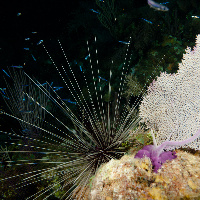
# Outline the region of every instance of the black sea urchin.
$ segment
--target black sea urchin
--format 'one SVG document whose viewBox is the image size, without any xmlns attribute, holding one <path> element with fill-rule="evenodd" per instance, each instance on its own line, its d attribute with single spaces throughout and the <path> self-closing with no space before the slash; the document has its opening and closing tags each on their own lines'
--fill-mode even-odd
<svg viewBox="0 0 200 200">
<path fill-rule="evenodd" d="M 119 147 L 129 136 L 131 130 L 138 124 L 139 120 L 135 110 L 137 104 L 131 104 L 123 99 L 124 76 L 127 72 L 128 63 L 126 57 L 121 72 L 121 76 L 118 89 L 112 87 L 112 72 L 110 71 L 109 78 L 102 78 L 101 71 L 97 60 L 95 69 L 91 58 L 90 51 L 88 46 L 89 62 L 86 70 L 81 66 L 76 63 L 69 63 L 62 46 L 59 41 L 60 51 L 65 59 L 65 63 L 57 65 L 42 42 L 42 45 L 47 53 L 51 62 L 58 72 L 63 82 L 62 87 L 58 87 L 48 83 L 41 84 L 20 69 L 8 70 L 7 87 L 4 98 L 12 113 L 4 111 L 0 112 L 17 120 L 20 124 L 20 131 L 13 130 L 9 132 L 0 131 L 8 136 L 7 141 L 8 151 L 2 151 L 2 154 L 9 154 L 10 160 L 4 160 L 4 163 L 8 163 L 7 169 L 3 171 L 4 175 L 1 175 L 1 197 L 7 199 L 69 199 L 83 199 L 85 190 L 89 181 L 101 164 L 107 162 L 111 159 L 121 157 L 124 153 Z M 63 97 L 67 94 L 67 98 Z"/>
</svg>

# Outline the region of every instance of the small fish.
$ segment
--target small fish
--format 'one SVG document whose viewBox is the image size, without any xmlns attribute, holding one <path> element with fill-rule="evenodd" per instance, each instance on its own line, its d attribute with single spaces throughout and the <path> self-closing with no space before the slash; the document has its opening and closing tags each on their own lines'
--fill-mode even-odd
<svg viewBox="0 0 200 200">
<path fill-rule="evenodd" d="M 33 55 L 32 53 L 31 55 L 34 61 L 36 61 L 36 59 Z"/>
<path fill-rule="evenodd" d="M 76 105 L 77 103 L 78 102 L 74 102 L 69 99 L 62 99 L 63 101 L 67 101 L 69 103 Z"/>
<path fill-rule="evenodd" d="M 95 9 L 91 9 L 89 10 L 95 13 L 99 14 L 99 12 L 94 10 Z"/>
<path fill-rule="evenodd" d="M 24 48 L 24 50 L 29 50 L 29 48 Z"/>
<path fill-rule="evenodd" d="M 17 16 L 21 16 L 21 13 L 17 13 Z"/>
<path fill-rule="evenodd" d="M 146 19 L 142 18 L 140 18 L 150 24 L 152 24 L 154 23 Z"/>
<path fill-rule="evenodd" d="M 97 77 L 102 80 L 107 81 L 107 80 L 99 76 Z"/>
<path fill-rule="evenodd" d="M 86 61 L 90 56 L 90 54 L 88 54 L 85 58 Z"/>
<path fill-rule="evenodd" d="M 37 32 L 32 32 L 32 34 L 37 34 Z"/>
<path fill-rule="evenodd" d="M 164 2 L 159 4 L 163 4 L 164 5 L 170 3 L 168 2 Z"/>
<path fill-rule="evenodd" d="M 82 69 L 82 67 L 83 66 L 79 65 L 80 71 L 84 71 Z"/>
<path fill-rule="evenodd" d="M 39 45 L 44 42 L 43 41 L 43 40 L 41 40 L 36 44 Z"/>
<path fill-rule="evenodd" d="M 78 102 L 74 102 L 69 100 L 68 103 L 70 103 L 76 105 L 77 103 Z"/>
<path fill-rule="evenodd" d="M 159 11 L 169 11 L 169 8 L 168 8 L 162 4 L 154 2 L 153 0 L 147 0 L 148 5 L 152 8 Z"/>
<path fill-rule="evenodd" d="M 53 87 L 54 91 L 57 91 L 63 88 L 64 87 Z"/>
<path fill-rule="evenodd" d="M 46 82 L 42 84 L 35 84 L 38 86 L 43 86 L 47 84 Z"/>
<path fill-rule="evenodd" d="M 24 67 L 22 66 L 9 66 L 11 67 L 20 69 Z"/>
<path fill-rule="evenodd" d="M 30 40 L 30 38 L 25 38 L 26 41 Z"/>
<path fill-rule="evenodd" d="M 130 42 L 122 41 L 118 41 L 118 42 L 128 45 L 130 44 Z"/>
<path fill-rule="evenodd" d="M 9 77 L 11 76 L 3 69 L 2 69 L 5 74 Z"/>
<path fill-rule="evenodd" d="M 0 89 L 6 96 L 5 92 L 6 88 L 0 88 Z"/>
</svg>

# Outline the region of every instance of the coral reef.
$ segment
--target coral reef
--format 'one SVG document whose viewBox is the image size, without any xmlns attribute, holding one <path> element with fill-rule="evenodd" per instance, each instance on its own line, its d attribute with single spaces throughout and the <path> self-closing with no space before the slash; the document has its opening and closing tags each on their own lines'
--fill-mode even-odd
<svg viewBox="0 0 200 200">
<path fill-rule="evenodd" d="M 100 167 L 95 177 L 91 181 L 90 186 L 88 186 L 87 194 L 86 199 L 93 200 L 115 200 L 142 199 L 140 200 L 149 199 L 153 199 L 160 200 L 165 199 L 176 200 L 185 198 L 186 199 L 194 199 L 199 197 L 200 191 L 200 159 L 199 155 L 193 155 L 189 153 L 177 150 L 177 159 L 170 161 L 166 162 L 162 167 L 157 174 L 153 172 L 152 173 L 151 162 L 148 158 L 144 158 L 139 160 L 134 158 L 135 154 L 129 155 L 125 155 L 119 160 L 112 160 Z"/>
<path fill-rule="evenodd" d="M 172 152 L 163 152 L 163 150 L 171 150 L 182 147 L 188 147 L 199 150 L 200 124 L 199 117 L 200 113 L 199 89 L 200 91 L 199 76 L 199 71 L 200 39 L 200 35 L 198 35 L 196 39 L 196 45 L 192 51 L 189 47 L 186 50 L 186 54 L 183 55 L 182 63 L 179 64 L 179 71 L 175 74 L 162 73 L 157 79 L 152 82 L 148 88 L 147 94 L 144 97 L 140 106 L 140 112 L 141 122 L 146 122 L 147 128 L 152 129 L 152 135 L 154 144 L 145 147 L 136 154 L 136 158 L 142 158 L 144 155 L 150 158 L 156 172 L 165 161 L 177 158 Z M 157 131 L 155 136 L 153 131 Z"/>
<path fill-rule="evenodd" d="M 87 182 L 101 164 L 114 157 L 119 158 L 124 151 L 130 148 L 131 142 L 126 140 L 130 132 L 138 128 L 135 109 L 131 95 L 141 97 L 140 91 L 161 71 L 176 72 L 178 64 L 187 45 L 191 46 L 195 35 L 200 32 L 200 22 L 198 16 L 200 9 L 199 0 L 186 1 L 182 0 L 166 2 L 171 10 L 167 13 L 154 12 L 148 5 L 146 1 L 126 0 L 117 1 L 113 0 L 97 1 L 72 1 L 70 7 L 66 3 L 42 2 L 39 7 L 36 3 L 31 6 L 24 4 L 10 7 L 8 2 L 8 10 L 1 6 L 2 14 L 1 23 L 2 27 L 1 48 L 1 56 L 0 60 L 2 68 L 18 64 L 23 65 L 27 73 L 39 80 L 46 80 L 62 86 L 54 70 L 53 65 L 62 73 L 61 77 L 68 81 L 67 86 L 69 90 L 56 93 L 51 87 L 51 93 L 41 86 L 35 88 L 29 83 L 36 80 L 28 81 L 29 86 L 20 91 L 22 81 L 15 87 L 16 93 L 21 99 L 14 100 L 15 92 L 2 98 L 10 98 L 13 117 L 8 113 L 5 106 L 0 113 L 1 128 L 0 135 L 0 143 L 8 142 L 8 153 L 12 161 L 12 167 L 5 164 L 10 160 L 3 156 L 1 166 L 0 180 L 0 199 L 24 199 L 29 198 L 45 199 L 49 198 L 53 199 L 70 198 L 73 191 L 73 198 L 82 199 L 88 191 Z M 157 177 L 152 171 L 152 164 L 148 158 L 140 161 L 132 158 L 134 165 L 133 181 L 137 187 L 134 191 L 135 198 L 142 197 L 146 195 L 150 198 L 160 199 L 170 196 L 163 189 L 165 181 L 162 185 L 159 181 L 168 178 Z M 64 58 L 59 47 L 52 46 L 48 49 L 52 58 L 56 58 L 56 66 L 50 55 L 47 59 L 38 43 L 41 39 L 54 43 L 58 38 L 67 48 L 66 54 L 70 61 L 70 70 L 65 71 Z M 142 132 L 131 141 L 135 150 L 151 143 L 152 136 L 145 134 L 143 138 Z M 195 194 L 189 193 L 189 189 L 199 192 L 196 181 L 192 179 L 180 186 L 188 189 L 186 193 L 179 189 L 187 198 Z M 100 65 L 92 65 L 96 62 L 85 59 L 90 54 L 84 41 L 89 41 L 91 52 L 97 52 L 96 45 L 98 45 L 98 54 Z M 127 59 L 123 56 L 130 37 L 132 37 Z M 147 186 L 153 184 L 151 188 L 144 193 L 140 192 L 144 182 Z M 117 187 L 118 191 L 130 183 L 124 180 Z M 127 77 L 127 87 L 126 92 L 122 87 L 125 73 Z M 104 197 L 108 200 L 115 199 L 115 192 Z M 163 165 L 164 172 L 168 163 L 176 163 L 180 157 L 177 153 L 178 158 Z M 119 198 L 123 199 L 130 190 L 126 188 Z M 149 175 L 145 175 L 145 168 L 154 177 L 148 182 Z M 114 72 L 110 84 L 108 79 L 110 69 Z M 7 120 L 8 116 L 15 118 L 19 123 Z M 96 35 L 101 45 L 92 42 Z M 171 119 L 168 115 L 165 119 L 166 125 Z M 0 78 L 1 90 L 5 89 Z M 179 129 L 179 123 L 175 123 L 175 129 Z M 133 73 L 127 76 L 131 68 Z M 151 119 L 157 116 L 161 113 L 156 113 Z M 168 158 L 173 155 L 167 152 Z M 93 198 L 97 199 L 93 190 Z M 154 182 L 161 185 L 153 186 Z M 126 60 L 126 66 L 124 69 L 124 60 Z M 119 167 L 126 168 L 121 163 Z M 196 124 L 195 121 L 186 123 Z M 192 136 L 189 129 L 188 136 Z M 162 162 L 167 159 L 161 157 Z M 17 77 L 13 80 L 20 81 Z M 119 90 L 120 96 L 116 97 Z M 44 91 L 48 96 L 43 96 Z M 10 92 L 10 86 L 6 90 Z M 172 176 L 172 172 L 166 176 Z M 93 54 L 96 59 L 97 53 Z M 77 60 L 77 65 L 73 62 Z M 154 136 L 159 137 L 159 133 Z M 179 184 L 176 179 L 175 184 Z"/>
</svg>

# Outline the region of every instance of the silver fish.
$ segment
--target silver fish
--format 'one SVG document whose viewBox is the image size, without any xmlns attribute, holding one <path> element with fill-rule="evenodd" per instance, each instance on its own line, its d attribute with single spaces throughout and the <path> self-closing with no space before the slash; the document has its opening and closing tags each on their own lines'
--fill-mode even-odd
<svg viewBox="0 0 200 200">
<path fill-rule="evenodd" d="M 43 41 L 43 40 L 41 40 L 36 44 L 39 45 L 44 42 Z"/>
<path fill-rule="evenodd" d="M 24 67 L 22 66 L 9 66 L 15 68 L 19 68 L 20 69 Z"/>
<path fill-rule="evenodd" d="M 152 8 L 159 11 L 169 11 L 169 8 L 163 5 L 164 4 L 157 3 L 152 0 L 147 0 L 148 5 Z"/>
<path fill-rule="evenodd" d="M 123 44 L 129 45 L 130 43 L 131 42 L 121 41 L 117 41 Z"/>
</svg>

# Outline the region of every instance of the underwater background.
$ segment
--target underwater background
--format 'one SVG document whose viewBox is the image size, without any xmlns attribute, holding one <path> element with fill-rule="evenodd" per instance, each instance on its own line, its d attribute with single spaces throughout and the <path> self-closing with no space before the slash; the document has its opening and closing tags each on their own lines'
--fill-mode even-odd
<svg viewBox="0 0 200 200">
<path fill-rule="evenodd" d="M 146 89 L 153 79 L 161 73 L 159 72 L 176 73 L 180 62 L 187 46 L 191 47 L 195 45 L 195 36 L 200 33 L 200 2 L 197 0 L 173 0 L 165 1 L 157 0 L 156 3 L 162 3 L 168 7 L 169 11 L 158 11 L 150 7 L 146 0 L 91 0 L 83 1 L 77 0 L 65 1 L 46 0 L 42 1 L 29 1 L 3 2 L 0 9 L 0 23 L 1 27 L 0 36 L 0 88 L 3 90 L 8 87 L 3 77 L 9 79 L 6 73 L 11 73 L 8 68 L 12 66 L 22 66 L 24 71 L 29 75 L 41 83 L 48 82 L 57 87 L 63 87 L 62 81 L 54 66 L 52 61 L 42 47 L 43 42 L 48 50 L 50 55 L 57 61 L 57 65 L 61 65 L 64 59 L 59 50 L 58 40 L 60 41 L 71 66 L 73 66 L 73 70 L 79 83 L 83 83 L 83 78 L 80 72 L 84 71 L 90 87 L 92 88 L 94 79 L 91 74 L 91 70 L 89 66 L 89 60 L 88 45 L 92 53 L 98 49 L 98 55 L 93 53 L 93 58 L 99 60 L 100 65 L 94 65 L 94 70 L 100 70 L 100 77 L 95 77 L 95 80 L 99 78 L 102 82 L 102 90 L 103 102 L 115 101 L 113 95 L 117 92 L 121 79 L 124 61 L 127 53 L 128 60 L 125 66 L 126 75 L 125 79 L 125 91 L 122 96 L 122 100 L 121 104 L 125 105 L 127 101 L 133 102 L 140 97 L 142 88 Z M 21 128 L 18 122 L 12 118 L 1 114 L 0 117 L 0 130 L 7 132 L 16 132 Z M 24 199 L 33 193 L 30 187 L 21 194 L 17 194 L 5 187 L 0 194 L 0 199 Z M 80 115 L 72 96 L 58 88 L 58 93 L 62 99 L 67 99 L 70 108 L 75 114 Z M 7 96 L 2 92 L 0 98 L 0 109 L 6 112 L 10 112 L 5 102 Z M 4 148 L 5 143 L 10 144 L 10 138 L 1 132 L 0 137 L 0 145 Z M 111 80 L 112 90 L 112 96 L 107 95 L 108 83 L 110 75 L 110 69 L 114 72 Z M 9 167 L 5 166 L 2 159 L 0 173 L 10 172 L 5 176 L 12 175 Z M 57 116 L 62 116 L 56 107 L 49 103 L 47 107 Z M 47 182 L 45 185 L 39 184 L 34 184 L 34 191 L 38 188 L 47 187 Z M 57 194 L 47 199 L 59 199 L 64 194 Z M 82 91 L 86 96 L 87 101 L 89 98 L 85 91 L 85 85 L 80 86 Z M 19 170 L 15 168 L 15 173 L 23 173 L 23 168 Z M 51 119 L 47 118 L 51 124 Z M 24 170 L 34 170 L 32 168 Z M 5 190 L 9 191 L 5 195 Z M 121 146 L 129 147 L 124 144 Z M 93 104 L 97 105 L 97 101 Z"/>
</svg>

